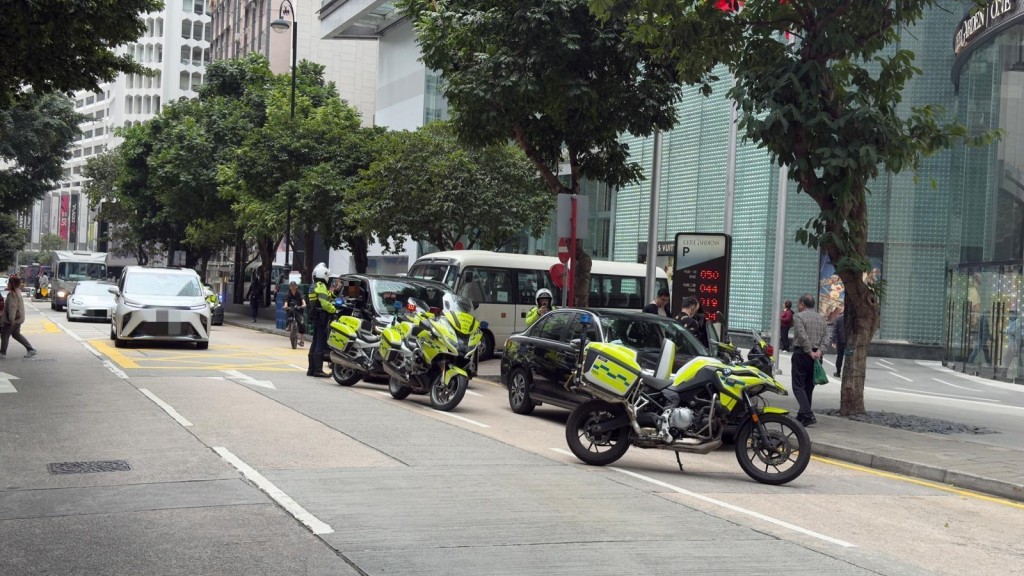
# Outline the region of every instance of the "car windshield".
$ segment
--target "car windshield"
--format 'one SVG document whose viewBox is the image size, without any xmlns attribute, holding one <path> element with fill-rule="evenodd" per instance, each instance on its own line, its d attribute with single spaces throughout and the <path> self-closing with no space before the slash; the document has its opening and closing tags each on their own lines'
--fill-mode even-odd
<svg viewBox="0 0 1024 576">
<path fill-rule="evenodd" d="M 382 312 L 389 313 L 394 311 L 397 303 L 399 307 L 404 308 L 410 297 L 422 300 L 430 307 L 441 308 L 445 294 L 451 294 L 439 286 L 409 282 L 392 279 L 381 279 L 373 283 L 373 296 L 375 309 Z"/>
<path fill-rule="evenodd" d="M 678 322 L 668 319 L 660 319 L 652 315 L 646 317 L 602 315 L 600 319 L 602 329 L 608 342 L 624 345 L 639 351 L 661 349 L 664 337 L 676 343 L 677 353 L 695 356 L 708 354 L 703 345 Z"/>
<path fill-rule="evenodd" d="M 138 274 L 129 274 L 125 284 L 124 293 L 130 295 L 167 296 L 172 297 L 201 297 L 202 291 L 197 278 L 179 274 L 151 272 Z"/>
<path fill-rule="evenodd" d="M 74 294 L 79 295 L 99 296 L 100 295 L 110 295 L 109 288 L 113 285 L 109 284 L 104 284 L 85 282 L 81 282 L 75 287 Z"/>
</svg>

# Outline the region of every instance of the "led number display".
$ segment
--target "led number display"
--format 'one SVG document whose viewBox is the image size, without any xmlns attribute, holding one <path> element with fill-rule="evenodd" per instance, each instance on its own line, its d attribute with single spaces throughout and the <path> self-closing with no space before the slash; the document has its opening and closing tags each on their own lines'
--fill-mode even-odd
<svg viewBox="0 0 1024 576">
<path fill-rule="evenodd" d="M 697 299 L 707 320 L 711 322 L 725 324 L 728 305 L 728 293 L 731 252 L 731 239 L 728 235 L 720 234 L 681 233 L 676 236 L 675 258 L 674 260 L 672 304 L 674 313 L 678 313 L 681 300 L 686 297 L 693 297 Z"/>
</svg>

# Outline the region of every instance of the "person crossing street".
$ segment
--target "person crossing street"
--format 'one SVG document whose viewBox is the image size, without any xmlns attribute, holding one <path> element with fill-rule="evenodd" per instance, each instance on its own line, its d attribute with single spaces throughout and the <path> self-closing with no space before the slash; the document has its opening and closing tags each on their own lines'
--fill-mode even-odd
<svg viewBox="0 0 1024 576">
<path fill-rule="evenodd" d="M 327 341 L 330 317 L 336 312 L 331 291 L 327 288 L 327 281 L 330 275 L 330 271 L 325 264 L 321 262 L 313 269 L 313 278 L 314 282 L 309 292 L 308 304 L 310 312 L 310 323 L 312 327 L 312 337 L 308 360 L 307 376 L 318 377 L 328 377 L 329 375 L 323 371 L 323 361 L 327 346 Z"/>
</svg>

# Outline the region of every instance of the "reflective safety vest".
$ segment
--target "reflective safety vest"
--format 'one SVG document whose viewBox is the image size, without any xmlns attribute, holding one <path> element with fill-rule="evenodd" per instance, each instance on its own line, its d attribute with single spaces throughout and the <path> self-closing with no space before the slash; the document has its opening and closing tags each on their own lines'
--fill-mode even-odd
<svg viewBox="0 0 1024 576">
<path fill-rule="evenodd" d="M 317 280 L 310 291 L 308 300 L 311 314 L 317 313 L 318 309 L 330 314 L 337 312 L 333 302 L 333 294 L 327 289 L 326 285 L 323 281 Z"/>
</svg>

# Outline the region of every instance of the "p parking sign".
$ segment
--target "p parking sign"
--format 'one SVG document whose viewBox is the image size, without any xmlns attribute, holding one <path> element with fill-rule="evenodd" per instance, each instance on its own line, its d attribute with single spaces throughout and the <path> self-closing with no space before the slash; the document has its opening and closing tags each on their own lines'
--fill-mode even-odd
<svg viewBox="0 0 1024 576">
<path fill-rule="evenodd" d="M 695 297 L 699 302 L 708 322 L 722 324 L 724 333 L 729 294 L 729 277 L 731 262 L 731 237 L 725 234 L 715 233 L 680 233 L 675 236 L 674 268 L 672 278 L 672 290 L 673 314 L 678 314 L 680 310 L 679 304 L 684 297 Z"/>
</svg>

